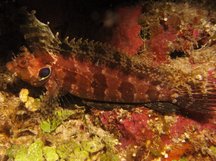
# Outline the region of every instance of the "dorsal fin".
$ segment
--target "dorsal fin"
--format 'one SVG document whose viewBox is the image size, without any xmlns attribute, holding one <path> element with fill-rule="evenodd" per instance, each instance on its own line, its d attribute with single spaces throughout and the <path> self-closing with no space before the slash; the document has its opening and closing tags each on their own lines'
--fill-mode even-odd
<svg viewBox="0 0 216 161">
<path fill-rule="evenodd" d="M 26 8 L 22 8 L 19 13 L 20 15 L 18 16 L 22 17 L 22 21 L 23 20 L 20 25 L 20 29 L 24 36 L 24 38 L 27 44 L 30 49 L 34 49 L 40 47 L 56 50 L 59 50 L 61 42 L 58 37 L 58 32 L 55 36 L 52 32 L 48 25 L 39 21 L 35 16 L 36 11 L 32 11 L 31 13 L 27 12 Z"/>
</svg>

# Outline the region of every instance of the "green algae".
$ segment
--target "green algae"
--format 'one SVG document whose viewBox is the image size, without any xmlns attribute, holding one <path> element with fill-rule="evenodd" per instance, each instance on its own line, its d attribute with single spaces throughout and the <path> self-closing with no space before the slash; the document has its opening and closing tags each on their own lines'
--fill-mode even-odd
<svg viewBox="0 0 216 161">
<path fill-rule="evenodd" d="M 51 120 L 47 119 L 49 120 L 45 120 L 41 122 L 40 127 L 44 133 L 49 133 L 55 130 L 61 123 L 62 122 L 56 122 L 59 120 Z"/>
<path fill-rule="evenodd" d="M 113 154 L 113 153 L 108 151 L 108 152 L 101 154 L 100 159 L 103 161 L 119 161 L 120 159 L 118 155 L 117 154 Z"/>
<path fill-rule="evenodd" d="M 188 159 L 186 158 L 181 158 L 178 160 L 171 160 L 174 161 L 188 161 Z"/>
<path fill-rule="evenodd" d="M 56 151 L 56 148 L 54 147 L 44 146 L 46 147 L 43 147 L 44 156 L 46 160 L 47 161 L 55 161 L 59 159 L 59 157 Z"/>
<path fill-rule="evenodd" d="M 103 149 L 105 146 L 99 139 L 98 137 L 94 137 L 93 140 L 89 141 L 84 141 L 80 144 L 82 144 L 82 148 L 90 153 L 94 153 L 99 151 Z"/>
<path fill-rule="evenodd" d="M 74 141 L 70 141 L 72 142 L 67 142 L 60 145 L 56 148 L 57 154 L 58 154 L 60 158 L 64 159 L 68 158 L 68 157 L 73 151 L 75 149 L 80 146 L 78 145 L 80 144 L 78 144 Z"/>
<path fill-rule="evenodd" d="M 23 145 L 17 146 L 19 145 L 13 146 L 8 150 L 8 155 L 10 158 L 14 158 L 15 161 L 42 161 L 44 160 L 43 156 L 43 152 L 42 147 L 43 149 L 43 142 L 40 140 L 38 140 L 33 143 L 29 145 L 29 147 Z"/>
<path fill-rule="evenodd" d="M 89 144 L 94 143 L 98 141 L 91 140 L 90 142 L 85 141 L 80 143 L 78 143 L 74 141 L 69 142 L 59 145 L 57 148 L 48 146 L 44 146 L 43 142 L 40 140 L 36 140 L 36 141 L 28 146 L 20 145 L 15 145 L 11 147 L 8 151 L 8 154 L 9 158 L 13 159 L 16 161 L 44 161 L 42 160 L 51 161 L 55 161 L 60 159 L 63 160 L 69 160 L 74 161 L 72 160 L 80 161 L 91 160 L 91 157 L 94 157 L 93 153 L 95 153 L 99 150 L 101 150 L 102 149 L 97 147 L 98 144 L 101 148 L 101 143 L 97 144 L 94 144 L 94 150 L 91 149 Z M 104 158 L 103 154 L 101 157 Z"/>
<path fill-rule="evenodd" d="M 104 155 L 98 155 L 98 156 L 101 160 L 105 160 L 109 161 L 110 160 L 119 160 L 116 154 L 110 151 L 108 151 L 106 152 L 104 148 L 106 145 L 99 140 L 100 139 L 96 137 L 91 140 L 90 138 L 88 141 L 75 142 L 75 141 L 68 142 L 57 147 L 57 152 L 60 158 L 62 159 L 69 160 L 74 161 L 72 160 L 81 161 L 90 160 L 94 160 L 93 158 L 102 151 Z"/>
<path fill-rule="evenodd" d="M 45 133 L 49 133 L 55 131 L 56 128 L 60 125 L 66 120 L 73 115 L 77 115 L 80 111 L 73 110 L 69 110 L 65 109 L 66 110 L 61 109 L 59 110 L 54 111 L 54 113 L 51 117 L 46 120 L 41 121 L 40 126 L 41 130 Z"/>
<path fill-rule="evenodd" d="M 13 145 L 12 147 L 8 149 L 7 154 L 9 158 L 13 158 L 17 161 L 28 161 L 27 157 L 26 159 L 28 151 L 27 147 L 26 147 L 23 145 L 17 146 L 19 145 Z"/>
<path fill-rule="evenodd" d="M 78 147 L 75 149 L 74 148 L 73 154 L 72 152 L 69 156 L 69 161 L 75 161 L 73 160 L 80 161 L 84 161 L 88 159 L 89 159 L 89 152 L 86 151 L 81 149 Z"/>
<path fill-rule="evenodd" d="M 216 156 L 216 146 L 210 146 L 210 149 L 212 153 Z"/>
<path fill-rule="evenodd" d="M 28 154 L 27 154 L 30 161 L 43 161 L 43 149 L 42 151 L 43 146 L 43 142 L 40 140 L 35 141 L 33 144 L 31 144 L 28 149 Z"/>
</svg>

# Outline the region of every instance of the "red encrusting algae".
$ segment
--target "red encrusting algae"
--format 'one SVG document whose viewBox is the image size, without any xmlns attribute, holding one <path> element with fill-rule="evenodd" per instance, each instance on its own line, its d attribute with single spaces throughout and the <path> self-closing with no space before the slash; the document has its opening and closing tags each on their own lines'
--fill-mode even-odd
<svg viewBox="0 0 216 161">
<path fill-rule="evenodd" d="M 122 7 L 117 9 L 116 12 L 117 18 L 117 22 L 113 30 L 113 35 L 110 41 L 110 45 L 111 44 L 117 48 L 121 49 L 122 50 L 130 55 L 135 55 L 140 49 L 143 45 L 143 41 L 140 36 L 141 27 L 138 23 L 138 19 L 141 14 L 141 6 L 137 5 L 138 6 L 126 7 Z"/>
</svg>

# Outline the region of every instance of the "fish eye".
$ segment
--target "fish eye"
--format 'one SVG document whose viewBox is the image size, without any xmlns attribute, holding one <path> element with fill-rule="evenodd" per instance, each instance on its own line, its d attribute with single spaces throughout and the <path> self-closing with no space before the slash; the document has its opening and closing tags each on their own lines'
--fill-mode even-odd
<svg viewBox="0 0 216 161">
<path fill-rule="evenodd" d="M 41 68 L 38 75 L 41 81 L 42 80 L 43 80 L 49 77 L 51 73 L 51 68 L 49 67 L 43 67 L 45 68 Z"/>
</svg>

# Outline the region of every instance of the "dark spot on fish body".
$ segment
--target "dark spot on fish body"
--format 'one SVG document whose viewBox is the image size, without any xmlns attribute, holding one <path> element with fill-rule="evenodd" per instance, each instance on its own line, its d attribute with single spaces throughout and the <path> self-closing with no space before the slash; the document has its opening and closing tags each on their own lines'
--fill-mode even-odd
<svg viewBox="0 0 216 161">
<path fill-rule="evenodd" d="M 122 99 L 126 102 L 133 102 L 134 98 L 134 96 L 135 90 L 134 85 L 129 82 L 125 81 L 124 81 L 119 85 L 121 86 L 117 89 L 120 91 Z"/>
<path fill-rule="evenodd" d="M 152 87 L 149 87 L 148 91 L 146 93 L 148 96 L 151 102 L 152 101 L 157 101 L 159 96 L 159 93 L 155 86 L 150 86 Z"/>
<path fill-rule="evenodd" d="M 106 79 L 104 75 L 101 73 L 95 73 L 93 76 L 93 82 L 91 84 L 92 88 L 93 86 L 94 91 L 94 95 L 96 99 L 100 100 L 104 100 L 105 95 L 105 91 L 107 87 Z"/>
<path fill-rule="evenodd" d="M 88 93 L 89 94 L 88 92 L 91 87 L 89 83 L 86 82 L 88 82 L 87 79 L 82 78 L 80 79 L 79 79 L 77 87 L 78 87 L 78 93 L 80 96 L 81 97 L 86 98 L 84 97 L 89 97 Z"/>
<path fill-rule="evenodd" d="M 93 87 L 102 87 L 106 88 L 107 87 L 106 80 L 105 76 L 101 73 L 95 73 L 93 76 L 93 80 L 94 78 L 93 82 L 92 86 L 93 84 Z"/>
<path fill-rule="evenodd" d="M 105 97 L 105 90 L 104 90 L 100 88 L 94 88 L 94 95 L 95 99 L 99 101 L 103 101 Z"/>
</svg>

